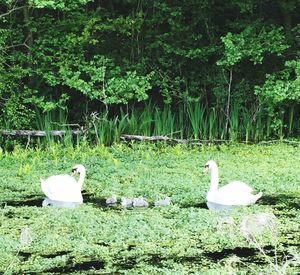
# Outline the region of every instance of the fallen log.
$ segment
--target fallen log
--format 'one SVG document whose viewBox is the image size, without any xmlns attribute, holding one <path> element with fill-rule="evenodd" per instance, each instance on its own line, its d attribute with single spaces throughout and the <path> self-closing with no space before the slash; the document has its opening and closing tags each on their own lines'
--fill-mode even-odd
<svg viewBox="0 0 300 275">
<path fill-rule="evenodd" d="M 168 141 L 178 143 L 185 143 L 200 145 L 210 143 L 214 143 L 216 144 L 221 143 L 225 143 L 228 141 L 222 140 L 206 140 L 184 139 L 180 139 L 172 138 L 165 136 L 150 136 L 132 135 L 122 134 L 120 137 L 121 140 L 126 141 L 134 140 L 143 141 Z"/>
<path fill-rule="evenodd" d="M 166 136 L 146 136 L 136 135 L 132 135 L 122 134 L 120 138 L 123 140 L 136 140 L 145 141 L 143 140 L 152 141 L 159 141 L 174 140 Z"/>
<path fill-rule="evenodd" d="M 209 140 L 181 139 L 173 138 L 166 136 L 148 136 L 134 135 L 122 134 L 120 137 L 121 140 L 126 141 L 134 140 L 141 141 L 165 141 L 186 144 L 191 144 L 200 145 L 204 144 L 213 143 L 217 144 L 220 143 L 225 143 L 228 141 L 222 140 Z M 35 130 L 0 130 L 0 135 L 9 136 L 27 136 L 28 138 L 33 137 L 44 137 L 48 135 L 53 136 L 57 136 L 61 137 L 69 133 L 75 135 L 86 133 L 88 131 L 85 129 L 78 129 L 74 130 L 53 130 L 49 131 Z"/>
<path fill-rule="evenodd" d="M 0 130 L 0 134 L 2 135 L 9 136 L 29 136 L 44 137 L 48 135 L 55 136 L 62 136 L 68 133 L 70 133 L 73 135 L 77 135 L 84 132 L 83 131 L 78 129 L 76 130 L 53 130 L 49 131 L 33 130 Z"/>
</svg>

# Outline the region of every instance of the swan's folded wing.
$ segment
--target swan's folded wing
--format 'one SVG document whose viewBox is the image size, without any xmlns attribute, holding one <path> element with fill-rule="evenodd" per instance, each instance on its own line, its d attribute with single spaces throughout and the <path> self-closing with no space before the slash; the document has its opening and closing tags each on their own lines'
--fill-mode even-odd
<svg viewBox="0 0 300 275">
<path fill-rule="evenodd" d="M 83 200 L 81 192 L 81 188 L 80 186 L 74 178 L 68 175 L 60 175 L 56 176 L 52 176 L 50 177 L 46 180 L 41 180 L 41 186 L 42 190 L 47 197 L 52 200 L 68 202 L 77 202 L 81 203 Z"/>
<path fill-rule="evenodd" d="M 244 205 L 244 206 L 253 204 L 260 198 L 261 198 L 263 193 L 261 192 L 257 193 L 259 194 L 254 194 L 256 195 L 251 194 L 246 198 L 244 200 L 242 204 L 240 205 Z"/>
<path fill-rule="evenodd" d="M 239 206 L 237 205 L 244 206 L 245 206 L 253 204 L 262 196 L 262 193 L 259 193 L 255 195 L 251 193 L 243 193 L 238 196 L 233 197 L 229 197 L 223 201 L 225 205 L 232 205 Z"/>
<path fill-rule="evenodd" d="M 228 184 L 222 187 L 220 187 L 218 191 L 223 194 L 226 195 L 233 196 L 233 194 L 239 195 L 240 194 L 248 194 L 253 192 L 253 190 L 250 186 L 243 182 L 239 181 L 233 181 Z"/>
<path fill-rule="evenodd" d="M 234 181 L 213 192 L 209 192 L 207 198 L 208 201 L 216 203 L 223 205 L 248 205 L 254 203 L 261 195 L 260 196 L 254 195 L 252 194 L 253 190 L 252 188 L 245 183 L 238 181 Z"/>
</svg>

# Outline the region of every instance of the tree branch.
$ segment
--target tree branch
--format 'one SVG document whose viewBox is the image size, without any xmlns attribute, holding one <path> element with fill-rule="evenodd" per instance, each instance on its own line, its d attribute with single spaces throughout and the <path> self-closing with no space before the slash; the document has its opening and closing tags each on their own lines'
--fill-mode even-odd
<svg viewBox="0 0 300 275">
<path fill-rule="evenodd" d="M 22 7 L 17 7 L 12 9 L 5 13 L 0 15 L 0 18 L 2 18 L 10 14 L 15 11 L 22 9 L 27 6 L 20 6 Z"/>
<path fill-rule="evenodd" d="M 26 44 L 26 42 L 23 43 L 19 44 L 17 44 L 1 48 L 0 49 L 1 50 L 6 50 L 12 48 L 23 46 L 24 46 L 29 49 L 31 48 Z"/>
<path fill-rule="evenodd" d="M 232 75 L 233 73 L 231 68 L 229 72 L 228 90 L 227 102 L 225 112 L 226 119 L 225 124 L 225 135 L 227 135 L 228 131 L 229 118 L 230 112 L 230 105 L 231 97 L 232 81 L 233 75 Z"/>
</svg>

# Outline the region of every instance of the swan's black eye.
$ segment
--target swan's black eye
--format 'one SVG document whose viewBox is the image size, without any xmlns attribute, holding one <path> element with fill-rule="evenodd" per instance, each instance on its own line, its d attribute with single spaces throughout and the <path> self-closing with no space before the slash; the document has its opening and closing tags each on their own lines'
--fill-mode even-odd
<svg viewBox="0 0 300 275">
<path fill-rule="evenodd" d="M 209 165 L 205 165 L 204 168 L 209 168 Z"/>
<path fill-rule="evenodd" d="M 74 168 L 73 167 L 72 172 L 76 172 L 77 170 L 78 169 Z"/>
</svg>

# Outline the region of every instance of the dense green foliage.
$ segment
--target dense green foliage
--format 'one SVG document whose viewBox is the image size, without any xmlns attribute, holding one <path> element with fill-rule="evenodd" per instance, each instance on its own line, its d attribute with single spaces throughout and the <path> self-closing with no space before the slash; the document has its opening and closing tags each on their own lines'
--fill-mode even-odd
<svg viewBox="0 0 300 275">
<path fill-rule="evenodd" d="M 0 128 L 35 128 L 36 113 L 64 110 L 68 113 L 68 122 L 83 124 L 92 112 L 109 111 L 109 117 L 114 119 L 121 105 L 142 107 L 137 102 L 151 100 L 156 105 L 167 104 L 176 114 L 178 106 L 183 109 L 183 120 L 191 113 L 188 106 L 192 102 L 197 102 L 209 110 L 204 116 L 208 120 L 211 112 L 224 116 L 223 123 L 219 124 L 223 132 L 223 138 L 228 138 L 233 125 L 229 121 L 234 108 L 239 109 L 237 121 L 247 120 L 255 127 L 262 121 L 269 121 L 268 138 L 280 135 L 298 135 L 300 94 L 299 85 L 300 0 L 278 1 L 239 0 L 221 1 L 180 1 L 106 0 L 102 1 L 82 0 L 67 1 L 31 0 L 14 1 L 10 0 L 0 0 Z M 187 131 L 183 135 L 189 138 L 200 134 Z"/>
<path fill-rule="evenodd" d="M 281 269 L 283 274 L 297 274 L 300 266 L 299 234 L 300 230 L 299 194 L 300 170 L 299 161 L 300 155 L 299 145 L 295 147 L 281 144 L 269 146 L 249 145 L 195 147 L 134 144 L 130 147 L 119 144 L 111 147 L 98 146 L 93 148 L 84 145 L 74 148 L 51 146 L 47 151 L 15 149 L 12 153 L 0 153 L 0 272 L 7 274 L 47 273 L 85 274 L 116 273 L 139 274 L 255 274 L 277 274 L 275 268 Z M 208 159 L 214 159 L 219 163 L 221 184 L 237 179 L 247 182 L 257 191 L 264 191 L 264 196 L 253 206 L 220 213 L 208 210 L 205 206 L 205 197 L 209 183 L 209 177 L 202 173 L 202 167 Z M 84 186 L 84 204 L 75 209 L 40 207 L 43 197 L 38 179 L 55 174 L 67 173 L 75 163 L 83 163 L 87 169 L 87 176 Z M 252 213 L 274 213 L 278 220 L 278 226 L 258 239 L 266 256 L 254 245 L 245 239 L 238 228 L 243 217 Z M 122 210 L 120 206 L 108 207 L 102 202 L 114 193 L 118 196 L 135 197 L 142 195 L 150 201 L 150 207 L 145 209 L 132 209 Z M 170 206 L 158 208 L 153 206 L 153 202 L 170 195 L 172 202 Z M 30 235 L 20 237 L 21 231 L 28 226 Z"/>
</svg>

